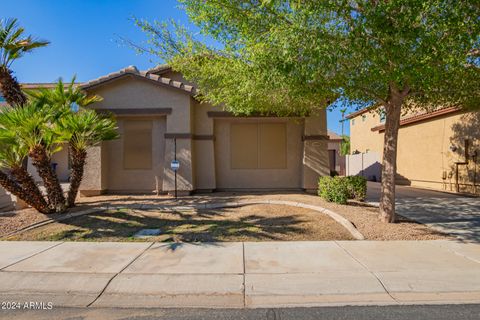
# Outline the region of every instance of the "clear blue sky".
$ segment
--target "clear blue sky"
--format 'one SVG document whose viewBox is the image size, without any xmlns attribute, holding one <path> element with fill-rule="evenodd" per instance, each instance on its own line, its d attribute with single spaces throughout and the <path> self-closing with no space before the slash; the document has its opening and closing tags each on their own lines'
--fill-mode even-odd
<svg viewBox="0 0 480 320">
<path fill-rule="evenodd" d="M 152 57 L 136 55 L 131 48 L 119 44 L 119 38 L 124 37 L 139 43 L 145 40 L 141 32 L 135 27 L 130 19 L 132 16 L 161 21 L 172 18 L 184 24 L 189 24 L 188 19 L 184 12 L 178 9 L 176 0 L 17 0 L 2 1 L 0 17 L 4 18 L 11 17 L 18 18 L 20 24 L 25 27 L 27 33 L 52 42 L 48 47 L 39 49 L 17 61 L 12 67 L 17 77 L 20 82 L 52 82 L 61 77 L 68 81 L 75 74 L 78 81 L 87 81 L 131 65 L 135 65 L 140 69 L 146 69 L 155 65 L 157 61 L 150 61 Z M 341 117 L 337 107 L 335 111 L 327 112 L 329 129 L 341 133 L 339 121 Z M 345 128 L 348 133 L 348 123 Z"/>
</svg>

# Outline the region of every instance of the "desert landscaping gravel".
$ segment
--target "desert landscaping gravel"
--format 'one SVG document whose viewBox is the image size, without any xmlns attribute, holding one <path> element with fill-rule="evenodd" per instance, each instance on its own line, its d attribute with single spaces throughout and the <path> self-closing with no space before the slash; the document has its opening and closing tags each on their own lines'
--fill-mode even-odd
<svg viewBox="0 0 480 320">
<path fill-rule="evenodd" d="M 249 206 L 216 210 L 201 210 L 195 213 L 184 212 L 182 219 L 177 213 L 172 234 L 159 240 L 166 239 L 184 241 L 254 241 L 283 240 L 332 240 L 351 239 L 350 235 L 337 223 L 327 216 L 306 209 L 274 205 Z M 392 224 L 385 224 L 378 219 L 378 208 L 367 206 L 361 203 L 351 203 L 347 205 L 339 205 L 327 202 L 317 196 L 303 193 L 271 193 L 267 194 L 257 193 L 248 194 L 242 193 L 222 192 L 180 198 L 176 201 L 170 197 L 166 196 L 141 195 L 135 196 L 109 195 L 85 198 L 80 198 L 78 207 L 74 210 L 80 210 L 100 206 L 133 207 L 138 208 L 142 206 L 147 207 L 154 205 L 189 205 L 203 203 L 212 203 L 251 200 L 280 200 L 300 202 L 320 206 L 331 210 L 343 216 L 353 223 L 360 232 L 364 235 L 366 240 L 420 240 L 449 239 L 448 235 L 442 234 L 421 224 L 399 217 L 399 222 Z M 36 213 L 33 209 L 19 210 L 14 214 L 0 216 L 0 236 L 42 220 L 48 216 Z M 202 220 L 201 225 L 208 224 L 208 219 L 223 220 L 221 228 L 214 227 L 207 232 L 188 233 L 188 219 Z M 161 219 L 172 219 L 172 213 L 149 210 L 149 213 L 142 213 L 143 210 L 135 210 L 136 214 L 145 215 L 154 215 Z M 241 224 L 235 223 L 230 235 L 225 224 L 225 219 L 235 220 Z M 247 228 L 245 234 L 239 234 L 237 228 Z M 118 239 L 114 237 L 99 237 L 105 241 Z M 68 224 L 66 220 L 58 224 Z M 197 225 L 192 227 L 197 229 L 202 227 Z M 78 217 L 73 219 L 88 219 Z M 83 224 L 80 228 L 87 227 Z M 213 233 L 217 228 L 217 234 Z M 145 228 L 151 227 L 146 224 Z"/>
</svg>

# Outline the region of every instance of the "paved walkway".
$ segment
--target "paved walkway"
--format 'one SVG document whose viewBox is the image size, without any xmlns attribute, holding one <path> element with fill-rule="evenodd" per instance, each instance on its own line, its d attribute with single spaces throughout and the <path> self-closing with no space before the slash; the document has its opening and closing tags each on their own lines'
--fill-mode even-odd
<svg viewBox="0 0 480 320">
<path fill-rule="evenodd" d="M 480 197 L 468 197 L 460 195 L 404 186 L 396 186 L 396 209 L 398 214 L 425 224 L 437 230 L 445 232 L 457 237 L 462 240 L 480 242 Z M 380 195 L 380 183 L 376 183 L 368 182 L 367 202 L 378 203 Z"/>
<path fill-rule="evenodd" d="M 445 241 L 396 241 L 386 242 L 364 241 L 327 241 L 323 242 L 271 242 L 183 244 L 179 243 L 110 243 L 72 242 L 0 242 L 0 301 L 17 301 L 52 302 L 56 306 L 127 307 L 222 307 L 235 308 L 340 305 L 358 305 L 480 302 L 480 244 Z"/>
</svg>

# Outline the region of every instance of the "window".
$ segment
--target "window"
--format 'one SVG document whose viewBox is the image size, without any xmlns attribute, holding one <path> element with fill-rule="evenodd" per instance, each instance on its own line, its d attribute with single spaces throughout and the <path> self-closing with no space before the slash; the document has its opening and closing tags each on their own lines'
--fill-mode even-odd
<svg viewBox="0 0 480 320">
<path fill-rule="evenodd" d="M 380 119 L 380 123 L 384 123 L 386 118 L 386 114 L 384 109 L 383 108 L 379 110 Z"/>
<path fill-rule="evenodd" d="M 355 123 L 355 119 L 352 119 L 351 121 L 352 127 Z"/>
<path fill-rule="evenodd" d="M 123 152 L 124 160 L 124 169 L 152 169 L 152 121 L 140 120 L 126 120 L 124 123 L 124 134 L 123 132 L 124 148 Z"/>
<path fill-rule="evenodd" d="M 362 122 L 365 122 L 366 118 L 366 115 L 362 115 Z"/>
<path fill-rule="evenodd" d="M 286 155 L 287 155 L 286 144 L 286 123 L 236 123 L 231 125 L 230 134 L 231 166 L 232 169 L 281 169 L 286 168 L 287 164 Z"/>
</svg>

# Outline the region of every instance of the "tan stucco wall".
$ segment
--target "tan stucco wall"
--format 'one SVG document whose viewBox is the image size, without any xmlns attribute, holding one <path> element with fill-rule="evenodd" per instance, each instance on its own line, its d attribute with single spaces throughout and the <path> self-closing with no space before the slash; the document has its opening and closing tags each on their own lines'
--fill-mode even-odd
<svg viewBox="0 0 480 320">
<path fill-rule="evenodd" d="M 202 136 L 202 139 L 194 139 L 193 144 L 194 155 L 193 172 L 195 179 L 195 188 L 199 190 L 212 190 L 216 189 L 215 156 L 214 141 L 215 143 L 214 130 L 214 118 L 208 117 L 207 112 L 217 110 L 217 109 L 206 103 L 199 103 L 193 99 L 191 100 L 192 105 L 193 127 L 194 127 L 193 131 L 196 136 Z"/>
<path fill-rule="evenodd" d="M 349 121 L 350 125 L 350 149 L 352 153 L 356 151 L 363 153 L 370 151 L 378 152 L 382 153 L 383 147 L 383 135 L 379 134 L 378 135 L 378 131 L 374 132 L 371 131 L 371 128 L 381 124 L 380 117 L 377 112 L 371 111 L 373 112 L 367 112 L 354 118 Z"/>
<path fill-rule="evenodd" d="M 304 141 L 303 148 L 304 146 L 303 155 L 303 177 L 302 188 L 311 191 L 317 190 L 318 186 L 318 180 L 320 176 L 329 175 L 328 141 L 327 139 L 309 140 L 308 139 Z M 327 130 L 326 111 L 321 109 L 317 114 L 305 119 L 304 136 L 327 136 Z"/>
<path fill-rule="evenodd" d="M 247 118 L 237 119 L 230 118 L 228 119 L 215 119 L 215 154 L 217 189 L 253 189 L 292 188 L 300 189 L 302 186 L 302 146 L 301 139 L 303 131 L 303 120 L 292 120 L 269 118 Z M 237 123 L 264 123 L 268 122 L 275 123 L 286 123 L 287 137 L 287 167 L 284 169 L 231 169 L 230 131 L 231 125 Z"/>
<path fill-rule="evenodd" d="M 470 151 L 476 150 L 480 157 L 480 113 L 463 113 L 457 112 L 419 122 L 401 127 L 399 132 L 397 162 L 397 182 L 403 184 L 451 191 L 455 191 L 455 162 L 464 162 L 464 139 L 469 139 Z M 362 121 L 358 116 L 354 126 L 351 125 L 351 132 L 352 150 L 366 151 L 365 149 L 375 150 L 382 154 L 383 140 L 383 133 L 378 131 L 372 132 L 367 125 L 357 126 Z M 474 190 L 472 186 L 475 173 L 475 162 L 471 158 L 468 167 L 460 166 L 460 182 L 466 184 L 460 188 L 470 192 Z M 454 152 L 449 149 L 453 144 L 459 149 Z M 479 185 L 480 176 L 477 172 L 476 179 Z M 448 179 L 443 180 L 444 171 Z M 372 121 L 373 126 L 380 124 Z M 476 164 L 478 165 L 478 158 Z"/>
<path fill-rule="evenodd" d="M 158 188 L 162 187 L 164 161 L 165 139 L 163 138 L 165 133 L 165 117 L 118 117 L 117 121 L 121 138 L 117 140 L 106 142 L 106 151 L 108 158 L 106 165 L 108 171 L 106 189 L 111 191 L 132 192 L 151 192 L 156 191 L 158 182 Z M 124 126 L 125 122 L 130 120 L 151 121 L 152 125 L 152 164 L 151 169 L 124 169 L 124 141 L 122 137 L 124 133 Z"/>
<path fill-rule="evenodd" d="M 172 113 L 161 120 L 154 116 L 147 117 L 155 120 L 153 136 L 153 165 L 152 170 L 123 170 L 123 139 L 104 143 L 102 147 L 91 148 L 87 162 L 86 171 L 87 181 L 82 184 L 81 188 L 82 194 L 101 190 L 105 191 L 148 192 L 155 190 L 157 181 L 160 189 L 167 191 L 173 189 L 173 173 L 170 169 L 169 163 L 173 158 L 173 139 L 165 139 L 165 133 L 187 133 L 191 132 L 190 113 L 190 95 L 182 91 L 158 85 L 145 80 L 129 77 L 115 80 L 89 90 L 89 94 L 96 94 L 102 97 L 103 101 L 93 104 L 92 108 L 97 109 L 172 108 Z M 184 159 L 179 174 L 179 188 L 192 191 L 192 174 L 190 157 L 191 151 L 191 142 L 177 140 L 177 150 L 179 157 Z M 122 122 L 125 117 L 119 117 L 119 131 L 122 132 Z M 134 119 L 143 119 L 135 116 Z"/>
<path fill-rule="evenodd" d="M 60 151 L 52 155 L 52 163 L 56 163 L 57 164 L 56 171 L 57 175 L 61 182 L 67 182 L 69 178 L 70 172 L 68 165 L 68 146 L 64 145 Z"/>
</svg>

